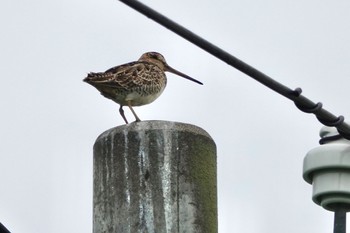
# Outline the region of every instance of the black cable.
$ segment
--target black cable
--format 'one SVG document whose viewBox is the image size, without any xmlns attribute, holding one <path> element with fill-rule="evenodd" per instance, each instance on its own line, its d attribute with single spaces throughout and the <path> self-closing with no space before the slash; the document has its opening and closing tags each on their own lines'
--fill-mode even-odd
<svg viewBox="0 0 350 233">
<path fill-rule="evenodd" d="M 0 233 L 10 233 L 10 232 L 0 221 Z"/>
<path fill-rule="evenodd" d="M 150 8 L 137 0 L 119 0 L 122 2 L 160 24 L 211 54 L 221 60 L 251 77 L 278 93 L 293 101 L 300 110 L 307 113 L 313 113 L 322 124 L 336 127 L 339 133 L 346 139 L 350 140 L 350 126 L 344 122 L 344 117 L 342 116 L 337 117 L 323 108 L 321 103 L 316 104 L 301 94 L 302 90 L 299 88 L 293 90 L 276 81 L 260 71 L 242 61 L 225 51 L 190 31 L 189 30 Z"/>
</svg>

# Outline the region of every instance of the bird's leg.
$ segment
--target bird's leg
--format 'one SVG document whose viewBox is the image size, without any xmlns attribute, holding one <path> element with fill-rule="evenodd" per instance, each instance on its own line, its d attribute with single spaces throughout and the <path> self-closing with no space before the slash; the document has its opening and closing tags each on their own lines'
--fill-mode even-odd
<svg viewBox="0 0 350 233">
<path fill-rule="evenodd" d="M 123 107 L 123 105 L 120 105 L 119 112 L 122 117 L 127 125 L 128 123 L 128 122 L 124 114 L 124 110 L 122 109 Z"/>
<path fill-rule="evenodd" d="M 136 114 L 131 105 L 130 101 L 128 101 L 128 106 L 132 112 L 135 118 L 136 118 L 136 122 L 140 122 L 141 121 L 137 115 Z"/>
</svg>

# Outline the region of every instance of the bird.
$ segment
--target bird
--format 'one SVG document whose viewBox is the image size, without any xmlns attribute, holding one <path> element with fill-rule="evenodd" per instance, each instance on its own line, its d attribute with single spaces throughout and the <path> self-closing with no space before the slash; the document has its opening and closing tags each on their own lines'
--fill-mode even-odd
<svg viewBox="0 0 350 233">
<path fill-rule="evenodd" d="M 93 86 L 105 97 L 119 104 L 119 112 L 126 124 L 128 124 L 128 121 L 124 113 L 123 106 L 128 106 L 135 118 L 137 122 L 141 121 L 132 107 L 135 106 L 141 106 L 152 103 L 155 100 L 162 94 L 167 84 L 167 80 L 165 72 L 170 72 L 199 84 L 203 86 L 203 83 L 175 69 L 168 65 L 163 55 L 157 52 L 145 52 L 138 60 L 110 68 L 104 72 L 90 72 L 83 81 Z"/>
</svg>

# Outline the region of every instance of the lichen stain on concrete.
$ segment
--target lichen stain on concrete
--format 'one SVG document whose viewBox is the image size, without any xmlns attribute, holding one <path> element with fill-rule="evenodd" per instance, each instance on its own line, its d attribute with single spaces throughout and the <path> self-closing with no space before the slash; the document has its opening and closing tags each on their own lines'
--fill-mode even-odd
<svg viewBox="0 0 350 233">
<path fill-rule="evenodd" d="M 217 182 L 216 171 L 217 167 L 216 160 L 217 159 L 212 157 L 216 155 L 216 147 L 214 143 L 210 140 L 200 135 L 195 138 L 192 134 L 189 144 L 190 145 L 191 156 L 188 156 L 189 170 L 191 174 L 190 176 L 194 179 L 193 183 L 196 183 L 195 194 L 196 200 L 200 200 L 198 209 L 203 217 L 198 217 L 197 219 L 205 219 L 205 222 L 197 222 L 202 226 L 206 225 L 208 232 L 217 232 L 217 185 L 216 187 Z"/>
</svg>

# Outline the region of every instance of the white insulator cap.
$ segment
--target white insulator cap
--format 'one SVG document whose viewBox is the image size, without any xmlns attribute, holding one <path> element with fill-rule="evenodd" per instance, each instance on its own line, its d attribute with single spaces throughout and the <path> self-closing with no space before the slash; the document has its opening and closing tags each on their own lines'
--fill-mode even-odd
<svg viewBox="0 0 350 233">
<path fill-rule="evenodd" d="M 329 140 L 324 140 L 325 144 L 317 147 L 308 152 L 304 159 L 303 170 L 303 177 L 306 182 L 312 184 L 313 188 L 312 199 L 317 204 L 328 210 L 333 211 L 337 208 L 341 207 L 350 210 L 350 141 L 341 137 L 337 137 L 338 133 L 336 129 L 332 127 L 323 127 L 320 132 L 321 139 L 325 139 L 329 138 Z"/>
</svg>

